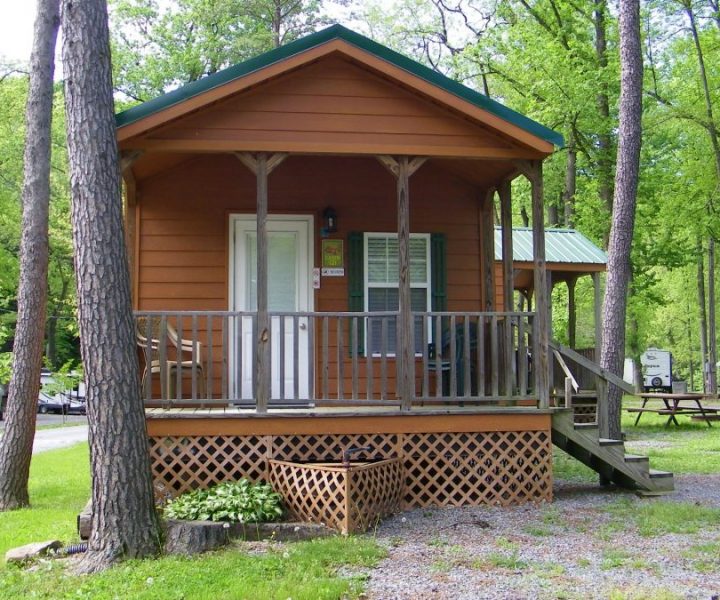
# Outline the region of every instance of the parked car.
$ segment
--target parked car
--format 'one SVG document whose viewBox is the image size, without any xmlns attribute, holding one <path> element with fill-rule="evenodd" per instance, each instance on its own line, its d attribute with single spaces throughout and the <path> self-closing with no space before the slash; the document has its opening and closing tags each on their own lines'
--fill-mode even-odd
<svg viewBox="0 0 720 600">
<path fill-rule="evenodd" d="M 38 412 L 42 414 L 46 414 L 50 413 L 57 414 L 86 415 L 86 410 L 85 403 L 75 399 L 70 398 L 64 395 L 60 394 L 53 397 L 41 391 L 38 400 Z"/>
</svg>

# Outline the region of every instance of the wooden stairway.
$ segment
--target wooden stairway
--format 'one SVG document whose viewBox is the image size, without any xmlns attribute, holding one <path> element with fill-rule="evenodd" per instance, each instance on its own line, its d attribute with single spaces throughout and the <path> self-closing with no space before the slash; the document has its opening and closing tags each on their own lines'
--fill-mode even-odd
<svg viewBox="0 0 720 600">
<path fill-rule="evenodd" d="M 596 423 L 576 423 L 572 407 L 553 410 L 552 421 L 552 443 L 598 473 L 606 480 L 628 489 L 634 489 L 645 495 L 657 495 L 666 494 L 674 490 L 673 473 L 650 469 L 648 457 L 626 454 L 623 440 L 601 439 Z"/>
</svg>

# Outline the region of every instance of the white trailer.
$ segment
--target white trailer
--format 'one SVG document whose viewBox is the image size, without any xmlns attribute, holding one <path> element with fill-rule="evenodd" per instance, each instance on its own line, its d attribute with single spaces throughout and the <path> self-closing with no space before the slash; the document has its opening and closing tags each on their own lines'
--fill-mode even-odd
<svg viewBox="0 0 720 600">
<path fill-rule="evenodd" d="M 672 392 L 672 355 L 670 351 L 663 350 L 655 348 L 648 348 L 641 356 L 641 361 L 643 377 L 643 383 L 644 391 L 660 391 L 670 393 Z"/>
</svg>

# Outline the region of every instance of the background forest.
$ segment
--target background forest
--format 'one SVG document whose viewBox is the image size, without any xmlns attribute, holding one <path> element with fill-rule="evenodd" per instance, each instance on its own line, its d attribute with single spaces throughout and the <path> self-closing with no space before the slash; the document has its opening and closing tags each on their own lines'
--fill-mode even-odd
<svg viewBox="0 0 720 600">
<path fill-rule="evenodd" d="M 545 163 L 546 218 L 549 225 L 576 227 L 601 247 L 606 247 L 612 206 L 619 88 L 617 5 L 604 0 L 376 0 L 109 0 L 117 110 L 158 95 L 337 21 L 396 49 L 564 134 L 566 145 Z M 703 356 L 707 356 L 715 334 L 707 324 L 714 319 L 714 241 L 720 230 L 720 122 L 720 12 L 717 0 L 647 0 L 642 3 L 642 27 L 645 68 L 641 173 L 632 258 L 632 278 L 627 329 L 627 354 L 636 357 L 649 345 L 673 351 L 677 376 L 701 388 Z M 27 65 L 9 64 L 0 57 L 0 351 L 11 349 L 18 276 L 24 131 L 23 122 L 27 84 Z M 79 354 L 74 313 L 74 291 L 63 104 L 58 96 L 53 123 L 53 155 L 50 236 L 51 247 L 46 361 L 54 368 L 77 363 Z M 578 281 L 578 347 L 591 345 L 593 328 L 591 282 Z M 554 337 L 567 342 L 566 290 L 558 286 L 553 295 Z M 528 224 L 529 192 L 518 182 L 513 209 L 515 225 Z M 2 353 L 0 379 L 4 381 L 10 355 Z"/>
</svg>

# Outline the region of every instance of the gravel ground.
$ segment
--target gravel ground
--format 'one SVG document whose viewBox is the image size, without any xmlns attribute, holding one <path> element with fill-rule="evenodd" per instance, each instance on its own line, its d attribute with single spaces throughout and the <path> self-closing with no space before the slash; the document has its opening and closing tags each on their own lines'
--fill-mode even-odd
<svg viewBox="0 0 720 600">
<path fill-rule="evenodd" d="M 385 520 L 374 534 L 388 549 L 388 557 L 369 573 L 367 597 L 376 600 L 422 599 L 537 598 L 688 598 L 709 600 L 720 595 L 720 521 L 691 533 L 641 536 L 627 510 L 619 514 L 605 509 L 617 503 L 635 505 L 658 501 L 654 498 L 641 498 L 626 492 L 602 489 L 597 486 L 556 481 L 554 502 L 549 505 L 528 505 L 510 508 L 493 507 L 416 510 Z M 720 508 L 720 475 L 676 476 L 676 492 L 659 500 Z"/>
</svg>

